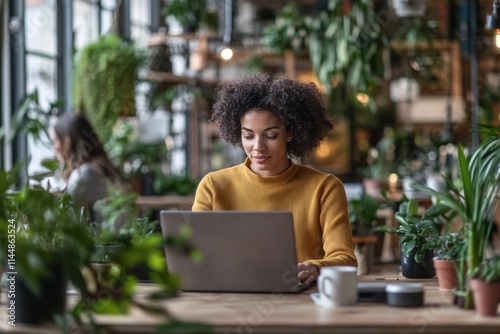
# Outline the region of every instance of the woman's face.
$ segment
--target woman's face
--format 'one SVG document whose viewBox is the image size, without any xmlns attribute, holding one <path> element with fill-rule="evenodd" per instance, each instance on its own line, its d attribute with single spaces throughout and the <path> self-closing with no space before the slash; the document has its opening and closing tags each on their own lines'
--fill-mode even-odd
<svg viewBox="0 0 500 334">
<path fill-rule="evenodd" d="M 63 141 L 61 141 L 55 133 L 55 131 L 51 131 L 50 134 L 53 145 L 54 150 L 59 159 L 62 161 L 66 160 L 67 156 L 65 148 L 64 150 L 64 145 Z"/>
<path fill-rule="evenodd" d="M 287 131 L 285 125 L 272 112 L 265 110 L 250 110 L 242 116 L 241 123 L 242 132 L 241 135 L 242 145 L 251 163 L 250 168 L 257 174 L 264 176 L 271 176 L 278 175 L 289 167 L 289 161 L 287 155 L 287 142 L 293 137 Z"/>
</svg>

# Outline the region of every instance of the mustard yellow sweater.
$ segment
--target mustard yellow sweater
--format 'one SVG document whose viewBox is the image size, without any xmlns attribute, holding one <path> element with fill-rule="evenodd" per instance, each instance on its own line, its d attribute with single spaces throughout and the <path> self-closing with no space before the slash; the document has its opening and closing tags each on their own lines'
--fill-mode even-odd
<svg viewBox="0 0 500 334">
<path fill-rule="evenodd" d="M 289 211 L 293 213 L 296 242 L 298 262 L 309 262 L 318 266 L 343 265 L 357 265 L 357 261 L 353 251 L 352 233 L 348 216 L 347 201 L 343 185 L 339 179 L 331 174 L 324 173 L 309 167 L 298 165 L 293 163 L 287 170 L 277 176 L 263 177 L 256 174 L 249 168 L 250 161 L 248 157 L 244 164 L 209 173 L 200 182 L 196 193 L 193 211 L 213 210 L 266 211 Z"/>
</svg>

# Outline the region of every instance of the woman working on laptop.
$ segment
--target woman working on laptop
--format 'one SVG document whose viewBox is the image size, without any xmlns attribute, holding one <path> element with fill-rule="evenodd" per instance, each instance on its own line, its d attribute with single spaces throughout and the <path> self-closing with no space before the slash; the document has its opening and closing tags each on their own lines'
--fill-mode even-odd
<svg viewBox="0 0 500 334">
<path fill-rule="evenodd" d="M 87 119 L 81 115 L 69 113 L 61 116 L 50 133 L 55 152 L 64 165 L 63 178 L 66 183 L 66 188 L 75 203 L 85 208 L 92 220 L 101 223 L 103 219 L 101 213 L 94 209 L 94 204 L 99 200 L 108 196 L 110 188 L 120 189 L 126 191 L 128 185 L 110 161 L 95 131 Z M 118 220 L 113 228 L 118 229 L 121 220 Z"/>
<path fill-rule="evenodd" d="M 265 74 L 254 74 L 220 86 L 211 119 L 218 127 L 223 139 L 232 145 L 242 147 L 247 155 L 245 162 L 236 166 L 209 173 L 200 181 L 192 210 L 291 211 L 294 219 L 299 273 L 299 278 L 307 286 L 318 278 L 319 267 L 337 265 L 358 265 L 353 250 L 353 243 L 350 223 L 348 217 L 347 200 L 343 185 L 337 177 L 293 162 L 291 158 L 303 157 L 309 154 L 333 127 L 321 94 L 313 83 L 307 84 L 292 80 L 282 76 L 272 77 Z"/>
</svg>

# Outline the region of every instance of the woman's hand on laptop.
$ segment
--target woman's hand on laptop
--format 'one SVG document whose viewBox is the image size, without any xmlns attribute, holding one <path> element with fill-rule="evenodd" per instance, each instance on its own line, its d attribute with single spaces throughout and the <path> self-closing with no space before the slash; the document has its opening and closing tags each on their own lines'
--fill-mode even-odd
<svg viewBox="0 0 500 334">
<path fill-rule="evenodd" d="M 312 264 L 308 263 L 298 263 L 298 277 L 300 281 L 304 283 L 305 287 L 307 287 L 318 278 L 319 274 L 319 268 L 316 266 Z"/>
</svg>

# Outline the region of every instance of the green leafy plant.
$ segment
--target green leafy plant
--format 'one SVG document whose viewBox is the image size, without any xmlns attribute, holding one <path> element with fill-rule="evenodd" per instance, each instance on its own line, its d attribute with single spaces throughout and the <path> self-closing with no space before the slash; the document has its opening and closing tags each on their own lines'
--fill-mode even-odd
<svg viewBox="0 0 500 334">
<path fill-rule="evenodd" d="M 401 203 L 399 210 L 395 215 L 395 220 L 399 223 L 399 227 L 381 225 L 375 230 L 396 234 L 399 238 L 400 245 L 403 253 L 408 254 L 415 250 L 414 260 L 418 263 L 423 263 L 426 251 L 435 249 L 436 245 L 436 241 L 443 223 L 441 216 L 449 210 L 445 205 L 437 204 L 432 206 L 420 215 L 418 209 L 418 203 L 416 199 L 410 199 Z"/>
<path fill-rule="evenodd" d="M 466 244 L 466 240 L 463 231 L 458 231 L 456 232 L 444 232 L 439 235 L 436 242 L 435 254 L 438 259 L 445 260 L 452 260 L 454 261 L 459 260 L 465 257 Z"/>
<path fill-rule="evenodd" d="M 162 14 L 165 18 L 169 16 L 173 16 L 185 30 L 185 32 L 196 32 L 203 25 L 212 30 L 216 30 L 218 25 L 218 20 L 217 13 L 213 11 L 207 10 L 207 5 L 206 0 L 172 0 L 162 8 Z"/>
<path fill-rule="evenodd" d="M 9 142 L 13 140 L 15 136 L 26 136 L 35 142 L 41 143 L 47 147 L 51 147 L 49 144 L 50 140 L 50 136 L 47 130 L 49 126 L 51 118 L 56 116 L 60 113 L 58 108 L 62 105 L 62 101 L 58 100 L 49 104 L 48 108 L 42 108 L 39 103 L 39 98 L 38 91 L 36 89 L 24 97 L 19 108 L 14 114 L 9 127 L 3 126 L 0 129 L 0 141 L 4 139 Z M 47 177 L 52 176 L 59 166 L 59 161 L 55 158 L 48 158 L 41 161 L 41 166 L 46 169 L 29 176 L 33 184 L 38 184 Z M 18 182 L 26 182 L 28 177 L 27 166 L 26 161 L 18 163 L 19 168 L 15 170 L 20 173 Z"/>
<path fill-rule="evenodd" d="M 377 210 L 382 206 L 377 199 L 365 193 L 364 193 L 358 198 L 348 200 L 348 205 L 349 217 L 350 221 L 354 226 L 355 234 L 358 226 L 363 226 L 367 228 L 371 229 L 376 221 L 377 217 Z"/>
<path fill-rule="evenodd" d="M 136 116 L 135 97 L 135 87 L 138 80 L 138 70 L 146 58 L 146 53 L 131 43 L 124 42 L 117 35 L 107 35 L 85 46 L 78 55 L 75 61 L 74 86 L 75 107 L 78 112 L 86 115 L 98 134 L 103 143 L 108 139 L 119 116 Z"/>
<path fill-rule="evenodd" d="M 141 177 L 147 174 L 153 173 L 156 168 L 169 158 L 167 148 L 164 142 L 145 143 L 133 138 L 133 133 L 134 129 L 133 125 L 127 122 L 123 122 L 116 127 L 114 132 L 106 143 L 105 148 L 109 157 L 113 164 L 123 175 L 130 178 L 137 177 Z"/>
<path fill-rule="evenodd" d="M 50 117 L 58 115 L 58 108 L 63 104 L 60 100 L 50 103 L 47 109 L 42 108 L 39 103 L 39 98 L 38 91 L 36 88 L 34 91 L 26 95 L 11 121 L 9 132 L 9 136 L 7 138 L 7 128 L 4 127 L 0 128 L 0 140 L 5 137 L 9 141 L 13 139 L 15 135 L 24 132 L 32 137 L 34 141 L 42 142 L 50 137 L 47 130 Z"/>
<path fill-rule="evenodd" d="M 334 111 L 345 110 L 347 101 L 343 98 L 348 97 L 351 104 L 358 109 L 376 110 L 376 106 L 373 96 L 377 82 L 377 78 L 382 78 L 384 69 L 383 52 L 389 48 L 389 41 L 369 0 L 358 0 L 352 1 L 347 5 L 341 0 L 328 0 L 328 11 L 321 12 L 317 18 L 307 17 L 306 21 L 309 31 L 309 54 L 314 71 L 330 99 L 330 105 Z M 359 94 L 364 94 L 370 98 L 365 102 L 360 102 Z"/>
<path fill-rule="evenodd" d="M 329 0 L 327 9 L 314 16 L 301 14 L 295 4 L 289 4 L 278 12 L 276 23 L 267 26 L 264 30 L 262 41 L 265 46 L 276 53 L 281 54 L 286 50 L 291 50 L 297 54 L 307 51 L 315 73 L 327 95 L 331 112 L 347 114 L 347 106 L 351 105 L 358 109 L 376 111 L 376 105 L 373 96 L 377 83 L 378 78 L 382 78 L 384 70 L 383 53 L 389 49 L 389 41 L 369 0 L 355 0 L 348 3 L 340 0 Z"/>
<path fill-rule="evenodd" d="M 307 40 L 309 32 L 305 22 L 304 16 L 300 12 L 296 2 L 291 2 L 278 11 L 276 17 L 276 24 L 267 26 L 263 29 L 261 41 L 266 48 L 277 54 L 282 55 L 286 50 L 290 50 L 297 54 L 301 54 L 308 50 Z"/>
<path fill-rule="evenodd" d="M 459 174 L 457 183 L 448 175 L 443 176 L 447 186 L 448 192 L 439 192 L 422 185 L 413 185 L 415 189 L 423 192 L 438 200 L 460 216 L 467 231 L 467 257 L 461 260 L 460 275 L 467 269 L 469 278 L 485 258 L 486 250 L 494 221 L 493 214 L 499 202 L 498 195 L 500 188 L 500 153 L 500 128 L 491 126 L 482 125 L 478 130 L 485 138 L 471 154 L 467 156 L 464 149 L 460 144 L 458 148 L 458 154 Z M 470 288 L 463 283 L 462 287 L 466 291 L 457 291 L 457 294 L 466 296 L 466 308 L 473 308 L 473 300 Z"/>
<path fill-rule="evenodd" d="M 103 221 L 98 229 L 93 227 L 95 244 L 111 246 L 111 251 L 94 253 L 93 258 L 99 262 L 114 263 L 122 275 L 122 284 L 133 285 L 135 284 L 129 275 L 125 275 L 127 270 L 145 264 L 148 278 L 159 286 L 156 296 L 172 297 L 178 293 L 180 278 L 167 272 L 164 254 L 164 246 L 178 247 L 195 261 L 201 258 L 200 252 L 189 244 L 190 232 L 187 227 L 177 236 L 171 236 L 164 240 L 163 236 L 158 230 L 158 221 L 152 221 L 146 216 L 141 216 L 136 205 L 137 193 L 128 193 L 112 190 L 109 196 L 96 203 L 96 209 L 103 215 Z M 126 302 L 131 304 L 131 296 L 125 295 L 114 301 L 122 305 Z M 118 307 L 111 307 L 112 311 Z M 107 302 L 108 306 L 114 303 Z"/>
<path fill-rule="evenodd" d="M 61 300 L 66 292 L 64 284 L 68 281 L 80 290 L 83 296 L 88 295 L 80 270 L 80 266 L 85 260 L 93 245 L 93 241 L 86 227 L 86 218 L 81 209 L 73 205 L 69 195 L 65 193 L 53 193 L 46 189 L 40 187 L 22 186 L 18 192 L 12 190 L 19 181 L 18 168 L 8 171 L 0 170 L 0 234 L 2 241 L 0 256 L 2 263 L 10 263 L 10 271 L 17 272 L 16 279 L 21 280 L 36 298 L 47 303 L 47 310 L 42 310 L 41 318 L 32 321 L 51 320 L 60 312 L 64 312 L 64 309 L 49 310 L 47 298 L 51 298 Z M 51 282 L 57 282 L 62 285 L 62 296 L 48 296 L 44 287 Z M 12 249 L 5 243 L 8 236 L 15 239 L 15 253 L 11 253 Z"/>
<path fill-rule="evenodd" d="M 186 332 L 208 332 L 211 328 L 203 324 L 179 322 L 165 310 L 150 303 L 138 301 L 133 298 L 136 280 L 128 272 L 129 268 L 139 264 L 147 264 L 149 276 L 159 288 L 148 297 L 155 299 L 171 297 L 177 294 L 181 278 L 168 273 L 164 256 L 164 246 L 173 247 L 196 260 L 202 259 L 200 252 L 189 244 L 190 232 L 187 226 L 179 235 L 165 238 L 155 230 L 157 224 L 139 216 L 135 203 L 136 195 L 116 191 L 112 192 L 109 199 L 103 200 L 102 209 L 107 220 L 103 228 L 96 228 L 88 219 L 83 209 L 75 205 L 66 192 L 55 193 L 48 187 L 44 188 L 28 180 L 23 184 L 20 171 L 25 167 L 20 163 L 8 171 L 0 168 L 0 259 L 2 266 L 10 264 L 9 271 L 17 271 L 16 278 L 22 280 L 31 292 L 42 300 L 51 299 L 43 302 L 43 320 L 55 320 L 61 327 L 68 328 L 74 323 L 87 327 L 91 333 L 102 333 L 92 317 L 95 312 L 124 313 L 132 304 L 146 311 L 164 315 L 165 323 L 160 327 L 177 329 Z M 64 303 L 57 303 L 58 308 L 52 312 L 47 312 L 54 299 L 62 300 L 66 293 L 67 281 L 80 293 L 80 298 L 71 310 L 64 310 Z M 99 260 L 100 264 L 113 264 L 103 271 L 101 266 L 91 266 L 97 243 L 119 243 L 118 250 Z M 54 279 L 62 296 L 57 297 L 53 291 L 46 290 L 45 284 Z M 106 289 L 104 296 L 114 296 L 110 298 L 98 298 L 98 288 Z M 95 285 L 98 276 L 105 280 L 108 285 Z M 22 121 L 18 127 L 13 127 L 17 134 L 24 130 Z M 15 235 L 15 255 L 12 247 L 7 247 Z M 16 305 L 21 302 L 21 296 L 17 296 Z M 54 170 L 58 165 L 46 164 Z M 117 221 L 122 228 L 116 229 Z M 85 325 L 82 318 L 85 313 Z"/>
<path fill-rule="evenodd" d="M 176 194 L 184 196 L 192 194 L 196 191 L 197 183 L 194 179 L 186 175 L 165 175 L 161 170 L 157 169 L 155 175 L 153 186 L 155 194 L 159 195 L 170 194 Z"/>
<path fill-rule="evenodd" d="M 439 216 L 442 211 L 446 207 L 440 206 L 435 206 L 425 211 L 425 213 L 421 216 L 418 215 L 418 202 L 414 199 L 410 199 L 407 204 L 403 203 L 401 206 L 399 211 L 395 215 L 396 221 L 400 224 L 395 233 L 399 236 L 402 250 L 405 254 L 410 254 L 411 250 L 416 250 L 414 258 L 417 263 L 423 263 L 424 257 L 424 253 L 428 250 L 433 249 L 435 245 L 435 238 L 438 233 L 440 225 Z"/>
<path fill-rule="evenodd" d="M 471 277 L 490 283 L 491 282 L 500 282 L 500 256 L 497 256 L 483 260 L 478 267 L 475 268 L 471 273 Z"/>
</svg>

